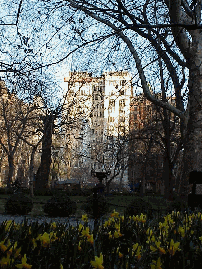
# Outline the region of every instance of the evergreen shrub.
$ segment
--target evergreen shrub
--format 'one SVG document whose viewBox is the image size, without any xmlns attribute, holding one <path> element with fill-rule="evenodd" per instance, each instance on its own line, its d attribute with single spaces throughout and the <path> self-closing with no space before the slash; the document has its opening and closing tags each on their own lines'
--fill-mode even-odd
<svg viewBox="0 0 203 270">
<path fill-rule="evenodd" d="M 85 196 L 91 196 L 92 192 L 92 189 L 88 188 L 90 189 L 85 188 L 87 189 L 82 189 L 82 195 Z"/>
<path fill-rule="evenodd" d="M 94 218 L 99 218 L 108 213 L 109 211 L 109 205 L 105 197 L 101 195 L 98 195 L 96 199 L 95 199 L 92 194 L 91 196 L 87 197 L 85 202 L 82 206 L 82 210 L 83 210 L 89 215 Z"/>
<path fill-rule="evenodd" d="M 172 201 L 168 207 L 167 211 L 169 212 L 174 210 L 179 211 L 183 211 L 187 209 L 188 207 L 188 206 L 187 202 L 180 197 L 176 195 L 174 195 L 173 202 Z"/>
<path fill-rule="evenodd" d="M 48 200 L 44 206 L 44 212 L 50 216 L 57 217 L 57 216 L 62 217 L 67 217 L 76 213 L 77 207 L 76 202 L 72 201 L 71 200 L 65 193 L 56 193 Z"/>
<path fill-rule="evenodd" d="M 124 212 L 125 215 L 128 216 L 133 216 L 140 215 L 142 213 L 147 215 L 149 217 L 147 218 L 152 218 L 152 213 L 153 209 L 151 203 L 146 201 L 140 197 L 135 197 L 135 198 L 126 208 Z"/>
<path fill-rule="evenodd" d="M 37 196 L 52 196 L 53 194 L 51 189 L 46 188 L 42 189 L 43 188 L 39 189 L 34 189 L 34 195 Z"/>
<path fill-rule="evenodd" d="M 5 206 L 5 212 L 9 214 L 27 215 L 28 213 L 32 211 L 33 205 L 32 199 L 25 195 L 26 194 L 21 193 L 17 193 L 12 195 L 7 199 Z"/>
</svg>

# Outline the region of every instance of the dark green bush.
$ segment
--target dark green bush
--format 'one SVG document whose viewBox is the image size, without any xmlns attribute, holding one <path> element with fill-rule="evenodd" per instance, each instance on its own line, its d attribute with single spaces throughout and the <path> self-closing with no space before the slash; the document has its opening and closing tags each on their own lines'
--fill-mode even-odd
<svg viewBox="0 0 203 270">
<path fill-rule="evenodd" d="M 0 187 L 0 194 L 4 195 L 8 193 L 6 193 L 6 188 Z"/>
<path fill-rule="evenodd" d="M 77 207 L 76 202 L 72 201 L 71 200 L 66 194 L 61 193 L 57 193 L 53 195 L 52 198 L 47 201 L 44 207 L 44 212 L 50 216 L 51 216 L 57 217 L 55 216 L 63 217 L 67 217 L 71 215 L 76 213 Z"/>
<path fill-rule="evenodd" d="M 10 195 L 13 194 L 13 190 L 11 189 L 6 188 L 8 187 L 1 187 L 0 190 L 0 194 L 4 195 L 8 194 L 6 195 Z"/>
<path fill-rule="evenodd" d="M 152 205 L 151 206 L 150 202 L 146 202 L 145 200 L 140 197 L 136 197 L 126 208 L 124 213 L 125 213 L 126 216 L 140 215 L 142 213 L 147 215 L 149 217 L 147 218 L 152 218 L 152 210 L 153 212 Z"/>
<path fill-rule="evenodd" d="M 70 196 L 82 196 L 83 194 L 82 195 L 82 190 L 78 189 L 74 189 L 76 190 L 71 190 L 70 192 Z"/>
<path fill-rule="evenodd" d="M 170 203 L 167 209 L 168 212 L 175 211 L 173 210 L 180 211 L 185 211 L 183 210 L 187 209 L 188 205 L 188 203 L 180 197 L 179 197 L 176 195 L 174 195 L 173 202 Z"/>
<path fill-rule="evenodd" d="M 96 218 L 100 218 L 101 217 L 109 212 L 109 205 L 105 197 L 104 196 L 100 196 L 98 195 L 97 199 L 94 199 L 93 195 L 87 197 L 86 201 L 82 206 L 82 210 L 83 210 L 89 215 L 92 217 Z"/>
<path fill-rule="evenodd" d="M 9 214 L 14 214 L 25 215 L 32 211 L 33 205 L 32 199 L 25 195 L 21 193 L 17 193 L 10 196 L 7 200 L 5 206 L 5 212 Z"/>
<path fill-rule="evenodd" d="M 53 194 L 51 189 L 45 189 L 47 188 L 43 189 L 34 189 L 34 195 L 37 196 L 52 196 Z"/>
<path fill-rule="evenodd" d="M 25 187 L 26 188 L 22 188 L 21 187 L 20 192 L 26 195 L 29 195 L 30 193 L 30 189 Z"/>
<path fill-rule="evenodd" d="M 91 196 L 93 191 L 91 190 L 93 189 L 88 188 L 90 189 L 82 189 L 82 195 L 85 196 Z"/>
</svg>

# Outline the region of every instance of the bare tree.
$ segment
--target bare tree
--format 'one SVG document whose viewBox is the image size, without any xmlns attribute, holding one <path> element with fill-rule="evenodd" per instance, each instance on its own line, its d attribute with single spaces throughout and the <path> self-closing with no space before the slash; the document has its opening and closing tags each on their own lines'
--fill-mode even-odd
<svg viewBox="0 0 203 270">
<path fill-rule="evenodd" d="M 148 99 L 157 105 L 170 111 L 179 117 L 181 122 L 181 129 L 184 147 L 184 174 L 183 178 L 186 184 L 189 172 L 195 170 L 202 171 L 202 165 L 201 148 L 202 150 L 201 133 L 201 65 L 202 61 L 201 56 L 201 1 L 188 1 L 182 0 L 170 1 L 166 0 L 154 1 L 147 1 L 139 2 L 135 1 L 127 2 L 119 0 L 111 1 L 87 1 L 85 0 L 77 1 L 68 0 L 60 3 L 69 5 L 74 10 L 80 11 L 92 20 L 104 25 L 106 30 L 116 35 L 127 47 L 129 51 L 129 57 L 134 59 L 144 93 Z M 165 100 L 157 99 L 148 86 L 146 76 L 151 75 L 149 70 L 150 62 L 146 60 L 138 46 L 138 42 L 143 42 L 137 36 L 144 38 L 150 46 L 153 62 L 161 58 L 165 74 L 170 78 L 175 93 L 176 103 L 174 106 Z M 186 103 L 184 101 L 183 93 L 186 88 L 188 89 L 188 99 Z M 185 78 L 188 69 L 188 79 Z"/>
<path fill-rule="evenodd" d="M 10 42 L 9 31 L 2 27 L 2 35 L 7 41 L 5 47 L 15 45 L 15 55 L 7 54 L 8 61 L 2 61 L 2 69 L 13 72 L 18 78 L 30 75 L 37 83 L 36 76 L 41 75 L 39 71 L 43 68 L 58 64 L 65 60 L 73 53 L 74 68 L 82 62 L 92 70 L 97 69 L 101 70 L 104 62 L 113 66 L 124 66 L 136 72 L 138 76 L 137 85 L 141 82 L 141 86 L 147 98 L 156 105 L 172 112 L 180 118 L 180 122 L 184 153 L 184 169 L 183 182 L 187 182 L 189 171 L 197 170 L 202 171 L 201 142 L 201 51 L 201 1 L 178 0 L 172 1 L 165 0 L 151 1 L 145 0 L 141 2 L 120 0 L 106 1 L 71 0 L 61 1 L 37 1 L 34 9 L 30 9 L 29 5 L 22 6 L 22 0 L 16 12 L 17 24 L 15 19 L 13 26 L 18 25 L 15 42 Z M 176 101 L 174 105 L 170 104 L 167 100 L 158 99 L 150 89 L 147 82 L 153 80 L 158 91 L 162 91 L 160 72 L 161 68 L 166 79 L 164 83 L 169 80 Z M 28 29 L 19 23 L 25 21 L 31 25 L 32 19 L 36 22 L 33 28 L 36 35 L 32 36 Z M 61 45 L 61 49 L 54 50 L 56 41 Z M 41 23 L 41 18 L 45 18 L 47 23 Z M 30 50 L 34 50 L 29 52 L 29 58 L 26 53 Z M 37 34 L 42 30 L 41 35 Z M 43 56 L 43 61 L 39 58 Z M 49 48 L 53 48 L 50 52 Z M 46 89 L 44 86 L 44 94 Z"/>
<path fill-rule="evenodd" d="M 14 95 L 9 93 L 7 89 L 1 81 L 1 94 L 0 98 L 1 104 L 0 103 L 1 121 L 1 132 L 0 143 L 4 152 L 7 155 L 9 168 L 8 173 L 7 186 L 10 190 L 13 179 L 14 169 L 14 161 L 16 153 L 19 152 L 19 148 L 23 137 L 29 136 L 33 131 L 30 127 L 30 123 L 33 117 L 33 111 L 36 110 L 36 107 L 24 102 Z"/>
<path fill-rule="evenodd" d="M 155 181 L 163 180 L 161 181 L 165 187 L 165 191 L 164 193 L 166 197 L 172 199 L 172 193 L 174 181 L 174 176 L 173 171 L 176 166 L 177 161 L 180 151 L 182 148 L 182 141 L 180 131 L 180 122 L 178 118 L 168 111 L 154 105 L 142 95 L 135 97 L 131 102 L 130 133 L 129 153 L 130 157 L 130 174 L 138 168 L 138 179 L 143 179 L 142 187 L 145 188 L 145 179 L 147 182 L 147 171 L 153 158 L 148 158 L 153 155 L 155 160 L 157 158 L 158 165 L 151 168 L 154 172 L 153 177 Z M 135 168 L 136 162 L 138 162 L 138 164 Z M 132 175 L 131 178 L 137 178 Z M 143 173 L 141 177 L 141 172 Z"/>
</svg>

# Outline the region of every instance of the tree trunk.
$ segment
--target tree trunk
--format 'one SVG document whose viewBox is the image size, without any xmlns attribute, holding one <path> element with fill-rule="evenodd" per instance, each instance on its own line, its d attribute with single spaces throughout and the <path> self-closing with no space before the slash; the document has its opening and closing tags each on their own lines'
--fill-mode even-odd
<svg viewBox="0 0 203 270">
<path fill-rule="evenodd" d="M 13 155 L 8 155 L 8 161 L 9 169 L 8 173 L 7 186 L 8 190 L 11 190 L 12 180 L 13 180 L 14 166 L 14 159 Z"/>
<path fill-rule="evenodd" d="M 110 182 L 108 180 L 106 183 L 106 193 L 109 194 L 110 192 Z"/>
<path fill-rule="evenodd" d="M 201 41 L 202 39 L 200 31 L 196 31 L 195 41 L 193 41 L 197 43 L 192 45 L 194 49 L 194 46 L 196 51 L 193 51 L 193 55 L 191 57 L 188 61 L 188 65 L 190 66 L 189 75 L 189 116 L 185 138 L 184 143 L 184 160 L 183 158 L 184 166 L 184 170 L 182 182 L 183 186 L 182 187 L 182 192 L 184 192 L 184 188 L 189 184 L 188 181 L 190 171 L 202 171 L 202 69 Z"/>
<path fill-rule="evenodd" d="M 44 120 L 44 132 L 42 140 L 42 148 L 41 163 L 38 169 L 36 176 L 35 189 L 40 190 L 44 190 L 48 188 L 48 181 L 50 172 L 51 160 L 51 148 L 52 142 L 53 124 L 53 114 L 46 116 Z"/>
<path fill-rule="evenodd" d="M 164 161 L 163 172 L 163 180 L 165 187 L 165 189 L 164 194 L 166 199 L 170 201 L 174 200 L 173 199 L 173 185 L 172 168 L 172 164 L 170 162 L 168 157 L 165 157 Z"/>
<path fill-rule="evenodd" d="M 121 171 L 120 181 L 119 181 L 119 192 L 121 192 L 121 187 L 122 187 L 122 180 L 123 180 L 123 176 L 124 176 L 124 168 L 122 169 L 122 171 Z M 124 166 L 123 166 L 124 167 Z"/>
<path fill-rule="evenodd" d="M 33 185 L 34 181 L 34 157 L 37 149 L 38 143 L 36 147 L 35 145 L 32 150 L 29 169 L 30 186 L 30 193 L 31 197 L 34 197 L 34 189 Z"/>
</svg>

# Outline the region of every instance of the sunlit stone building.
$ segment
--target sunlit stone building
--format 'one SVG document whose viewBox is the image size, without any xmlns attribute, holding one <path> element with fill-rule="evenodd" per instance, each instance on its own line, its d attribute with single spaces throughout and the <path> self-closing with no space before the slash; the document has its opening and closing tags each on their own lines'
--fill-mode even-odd
<svg viewBox="0 0 203 270">
<path fill-rule="evenodd" d="M 120 171 L 122 171 L 122 179 L 119 173 L 115 178 L 122 180 L 127 181 L 127 166 L 123 165 L 122 170 L 120 162 L 127 164 L 127 154 L 126 156 L 128 146 L 126 141 L 124 158 L 116 161 L 115 154 L 116 150 L 115 148 L 116 142 L 128 135 L 129 129 L 130 100 L 132 95 L 132 90 L 131 75 L 125 71 L 120 71 L 116 72 L 105 72 L 101 77 L 93 77 L 91 73 L 83 72 L 69 72 L 68 76 L 63 79 L 67 84 L 67 93 L 65 101 L 66 103 L 66 109 L 62 117 L 70 122 L 64 133 L 69 143 L 68 149 L 69 157 L 69 171 L 72 171 L 78 167 L 78 171 L 82 168 L 87 168 L 90 173 L 92 169 L 98 171 L 108 171 L 110 175 L 115 174 L 115 165 L 120 166 Z M 113 149 L 111 146 L 114 144 Z"/>
</svg>

